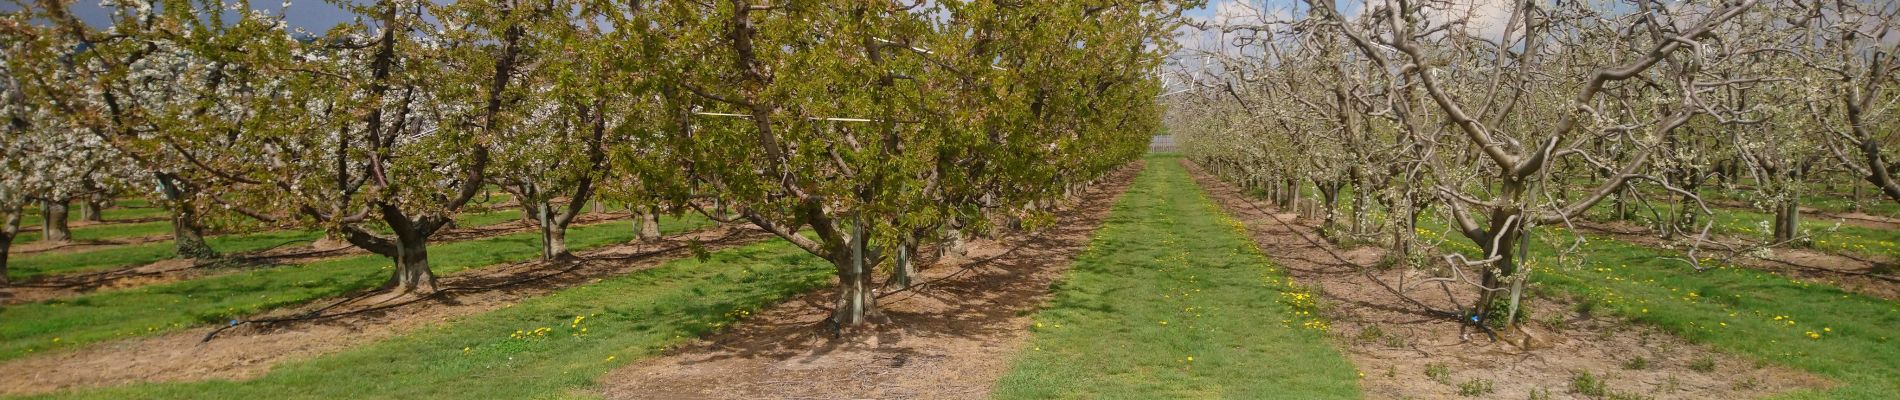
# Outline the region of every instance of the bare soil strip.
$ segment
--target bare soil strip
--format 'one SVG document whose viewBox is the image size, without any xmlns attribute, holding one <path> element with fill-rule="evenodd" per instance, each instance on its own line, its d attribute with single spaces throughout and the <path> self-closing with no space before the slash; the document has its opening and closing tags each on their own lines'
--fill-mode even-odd
<svg viewBox="0 0 1900 400">
<path fill-rule="evenodd" d="M 286 318 L 294 321 L 242 325 L 221 332 L 209 342 L 202 341 L 217 327 L 204 327 L 160 336 L 107 343 L 0 363 L 0 395 L 37 394 L 67 389 L 115 386 L 141 382 L 201 381 L 215 379 L 238 380 L 259 376 L 281 362 L 312 357 L 390 337 L 465 316 L 486 312 L 566 288 L 657 266 L 669 261 L 691 256 L 696 240 L 707 250 L 725 249 L 766 239 L 770 235 L 747 227 L 727 225 L 671 236 L 658 241 L 615 246 L 583 253 L 577 262 L 528 262 L 488 267 L 442 278 L 439 284 L 443 289 L 434 296 L 391 296 L 372 293 L 314 302 L 294 309 L 278 310 L 251 318 L 255 320 Z"/>
<path fill-rule="evenodd" d="M 669 351 L 667 355 L 618 369 L 601 379 L 607 399 L 646 398 L 658 399 L 923 398 L 965 399 L 986 397 L 1028 338 L 1029 315 L 1049 297 L 1049 286 L 1067 270 L 1073 257 L 1085 247 L 1140 168 L 1133 165 L 1114 174 L 1102 184 L 1084 194 L 1080 203 L 1057 212 L 1058 223 L 1034 235 L 1014 234 L 998 240 L 971 240 L 966 256 L 946 255 L 921 272 L 922 287 L 890 293 L 879 301 L 889 321 L 862 331 L 846 332 L 840 339 L 818 329 L 828 315 L 833 294 L 829 289 L 805 294 L 766 310 L 727 331 Z"/>
<path fill-rule="evenodd" d="M 1892 260 L 1863 258 L 1819 250 L 1792 248 L 1772 248 L 1763 252 L 1735 256 L 1729 261 L 1738 266 L 1766 271 L 1809 282 L 1837 287 L 1847 291 L 1892 300 L 1900 300 L 1900 276 L 1895 273 Z M 1653 230 L 1632 224 L 1617 222 L 1595 222 L 1577 221 L 1576 227 L 1591 233 L 1610 237 L 1617 240 L 1655 248 L 1680 249 L 1687 250 L 1692 244 L 1692 239 L 1665 240 Z M 1743 239 L 1713 235 L 1712 239 L 1737 248 L 1743 248 L 1752 245 Z M 1727 253 L 1705 251 L 1698 256 L 1707 257 L 1726 257 Z M 1678 265 L 1683 268 L 1693 268 L 1685 261 Z M 1719 246 L 1704 244 L 1705 248 Z"/>
<path fill-rule="evenodd" d="M 1299 219 L 1297 214 L 1278 212 L 1247 197 L 1190 163 L 1188 167 L 1195 178 L 1225 210 L 1248 225 L 1261 249 L 1302 284 L 1315 286 L 1327 303 L 1325 315 L 1333 321 L 1332 336 L 1366 375 L 1363 386 L 1367 398 L 1455 398 L 1460 396 L 1458 385 L 1480 379 L 1490 381 L 1495 390 L 1488 397 L 1522 399 L 1539 389 L 1556 398 L 1566 398 L 1573 378 L 1584 371 L 1603 378 L 1611 392 L 1670 398 L 1754 398 L 1798 388 L 1827 385 L 1821 378 L 1775 366 L 1756 367 L 1756 363 L 1681 340 L 1657 329 L 1599 316 L 1580 315 L 1552 298 L 1530 304 L 1533 315 L 1566 317 L 1562 329 L 1539 323 L 1524 324 L 1527 334 L 1503 331 L 1504 341 L 1493 341 L 1455 321 L 1427 314 L 1380 286 L 1371 276 L 1403 289 L 1401 282 L 1416 282 L 1429 277 L 1406 268 L 1361 273 L 1359 267 L 1373 265 L 1384 253 L 1374 246 L 1342 250 L 1321 239 L 1312 221 Z M 1437 309 L 1453 308 L 1440 289 L 1433 285 L 1419 287 L 1407 294 Z M 1699 372 L 1687 368 L 1694 359 L 1706 356 L 1715 360 L 1713 371 Z M 1637 355 L 1645 358 L 1650 366 L 1639 370 L 1625 369 L 1623 364 Z M 1476 294 L 1462 287 L 1455 293 L 1468 305 Z M 1437 377 L 1428 377 L 1428 370 L 1444 371 Z M 1352 262 L 1339 262 L 1335 254 Z"/>
<path fill-rule="evenodd" d="M 104 290 L 114 290 L 177 282 L 242 271 L 247 267 L 265 267 L 309 263 L 328 259 L 369 254 L 345 243 L 320 242 L 282 246 L 245 254 L 233 254 L 226 260 L 173 259 L 96 271 L 46 276 L 0 288 L 0 306 L 73 297 Z M 483 227 L 450 229 L 431 239 L 435 244 L 487 238 L 538 230 L 529 222 L 516 220 Z M 627 219 L 627 214 L 588 214 L 577 217 L 573 224 L 577 226 Z M 234 264 L 246 267 L 208 267 Z"/>
</svg>

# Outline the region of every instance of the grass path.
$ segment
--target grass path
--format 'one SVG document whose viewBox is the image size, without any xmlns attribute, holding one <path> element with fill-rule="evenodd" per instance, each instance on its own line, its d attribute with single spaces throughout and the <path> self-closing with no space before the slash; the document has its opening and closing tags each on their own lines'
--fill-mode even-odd
<svg viewBox="0 0 1900 400">
<path fill-rule="evenodd" d="M 655 268 L 532 299 L 516 305 L 327 356 L 281 365 L 259 379 L 239 382 L 223 381 L 140 385 L 52 396 L 48 398 L 147 399 L 276 399 L 395 398 L 408 399 L 551 398 L 589 397 L 597 375 L 725 326 L 752 312 L 795 294 L 828 285 L 831 274 L 830 265 L 779 239 L 716 252 L 703 259 L 680 259 Z"/>
<path fill-rule="evenodd" d="M 0 360 L 16 358 L 35 352 L 128 337 L 160 333 L 208 323 L 217 323 L 267 310 L 374 287 L 386 280 L 391 261 L 379 255 L 361 255 L 306 264 L 253 270 L 166 284 L 98 293 L 67 299 L 0 307 L 0 339 Z M 539 253 L 539 233 L 529 232 L 475 240 L 431 245 L 430 262 L 435 274 L 445 275 L 477 267 L 534 259 Z M 571 248 L 576 251 L 629 241 L 633 231 L 625 224 L 612 223 L 571 228 L 567 236 Z M 710 225 L 704 218 L 663 219 L 662 231 L 669 234 Z"/>
<path fill-rule="evenodd" d="M 1305 398 L 1359 398 L 1356 370 L 1323 337 L 1324 322 L 1313 318 L 1313 295 L 1294 285 L 1246 238 L 1243 224 L 1224 215 L 1172 157 L 1156 156 L 1124 196 L 1091 244 L 1079 257 L 1049 306 L 1037 315 L 1031 346 L 998 384 L 993 395 L 998 398 Z"/>
</svg>

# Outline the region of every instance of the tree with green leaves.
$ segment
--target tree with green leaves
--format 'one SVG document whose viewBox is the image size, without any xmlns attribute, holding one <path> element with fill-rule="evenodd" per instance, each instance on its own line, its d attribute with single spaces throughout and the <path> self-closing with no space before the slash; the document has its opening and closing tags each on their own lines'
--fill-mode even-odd
<svg viewBox="0 0 1900 400">
<path fill-rule="evenodd" d="M 1152 102 L 1160 87 L 1149 73 L 1157 65 L 1182 4 L 1098 2 L 1042 3 L 957 2 L 907 5 L 833 1 L 772 4 L 733 1 L 708 4 L 681 2 L 654 4 L 653 35 L 664 38 L 666 58 L 657 61 L 665 75 L 670 130 L 662 137 L 691 183 L 678 191 L 730 201 L 739 217 L 835 264 L 840 279 L 833 326 L 857 325 L 878 317 L 875 274 L 888 260 L 914 253 L 914 244 L 934 241 L 946 226 L 981 229 L 987 215 L 1036 215 L 1071 182 L 1086 182 L 1139 155 L 1159 118 Z"/>
</svg>

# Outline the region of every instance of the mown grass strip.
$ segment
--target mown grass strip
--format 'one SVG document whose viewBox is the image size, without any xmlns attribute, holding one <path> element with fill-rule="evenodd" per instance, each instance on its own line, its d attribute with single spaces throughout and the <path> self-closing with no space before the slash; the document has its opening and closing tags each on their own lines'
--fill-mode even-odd
<svg viewBox="0 0 1900 400">
<path fill-rule="evenodd" d="M 1357 370 L 1322 337 L 1327 324 L 1316 317 L 1313 295 L 1294 284 L 1255 247 L 1242 223 L 1224 215 L 1190 178 L 1175 157 L 1151 157 L 1145 170 L 1117 204 L 1110 217 L 1061 283 L 1051 303 L 1037 315 L 1031 342 L 992 394 L 1000 399 L 1095 398 L 1155 399 L 1160 398 L 1358 398 Z"/>
<path fill-rule="evenodd" d="M 832 269 L 826 262 L 782 241 L 776 240 L 711 253 L 706 259 L 680 259 L 652 269 L 565 290 L 511 306 L 328 356 L 282 365 L 257 380 L 138 385 L 86 392 L 57 394 L 46 398 L 105 399 L 381 399 L 508 399 L 585 397 L 597 377 L 617 367 L 723 327 L 754 311 L 793 295 L 828 285 Z"/>
<path fill-rule="evenodd" d="M 90 272 L 121 267 L 146 264 L 176 257 L 175 244 L 168 241 L 108 247 L 81 251 L 41 253 L 13 256 L 8 267 L 8 274 L 12 279 L 23 280 L 57 274 Z M 225 254 L 235 254 L 261 250 L 282 245 L 313 241 L 321 237 L 320 232 L 305 230 L 285 230 L 211 236 L 205 240 L 213 249 Z M 519 218 L 521 212 L 517 210 L 502 210 L 489 212 L 465 214 L 456 218 L 459 226 L 478 227 L 508 222 Z M 170 232 L 169 222 L 160 222 L 166 232 Z"/>
<path fill-rule="evenodd" d="M 121 338 L 159 333 L 210 323 L 218 323 L 262 311 L 370 288 L 385 282 L 391 262 L 382 256 L 365 255 L 298 265 L 244 271 L 174 283 L 92 294 L 74 298 L 0 308 L 0 353 L 0 360 L 15 358 L 35 352 Z M 491 238 L 431 245 L 431 267 L 440 276 L 478 267 L 533 259 L 539 255 L 539 233 L 522 233 Z M 615 223 L 575 227 L 567 234 L 570 247 L 576 251 L 625 242 L 633 237 L 628 225 Z M 711 225 L 703 217 L 663 219 L 662 232 L 674 233 Z"/>
</svg>

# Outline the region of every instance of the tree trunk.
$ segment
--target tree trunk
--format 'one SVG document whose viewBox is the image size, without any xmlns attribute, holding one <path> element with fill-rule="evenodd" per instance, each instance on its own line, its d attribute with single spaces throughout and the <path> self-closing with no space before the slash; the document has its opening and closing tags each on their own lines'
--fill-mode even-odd
<svg viewBox="0 0 1900 400">
<path fill-rule="evenodd" d="M 203 236 L 203 228 L 198 222 L 195 208 L 186 194 L 189 188 L 168 174 L 158 174 L 157 178 L 165 204 L 171 210 L 174 235 L 175 255 L 180 258 L 207 259 L 217 257 L 218 253 L 208 245 Z"/>
<path fill-rule="evenodd" d="M 11 283 L 9 278 L 7 265 L 9 261 L 10 247 L 14 238 L 12 234 L 0 234 L 0 287 L 10 286 Z"/>
<path fill-rule="evenodd" d="M 82 212 L 82 221 L 92 223 L 99 223 L 104 222 L 101 210 L 102 207 L 100 203 L 91 199 L 88 199 L 81 202 Z"/>
<path fill-rule="evenodd" d="M 1625 196 L 1626 190 L 1618 189 L 1612 200 L 1614 205 L 1613 210 L 1614 214 L 1612 217 L 1613 220 L 1629 220 L 1632 213 L 1626 202 Z"/>
<path fill-rule="evenodd" d="M 838 269 L 839 283 L 838 302 L 831 319 L 833 326 L 840 327 L 861 325 L 871 319 L 881 315 L 877 307 L 875 294 L 872 287 L 870 268 L 875 265 L 867 265 L 864 255 L 867 239 L 861 223 L 854 224 L 848 251 L 833 258 L 833 263 Z"/>
<path fill-rule="evenodd" d="M 1284 179 L 1283 185 L 1279 193 L 1279 197 L 1276 201 L 1277 207 L 1283 210 L 1290 210 L 1296 212 L 1293 208 L 1298 197 L 1298 180 L 1292 179 Z"/>
<path fill-rule="evenodd" d="M 175 254 L 180 258 L 207 259 L 216 257 L 220 255 L 207 243 L 202 234 L 202 228 L 195 225 L 188 216 L 175 215 L 173 219 Z"/>
<path fill-rule="evenodd" d="M 643 241 L 648 241 L 660 239 L 662 235 L 660 227 L 659 212 L 655 207 L 640 215 L 639 226 L 639 239 Z"/>
<path fill-rule="evenodd" d="M 1516 274 L 1519 261 L 1516 252 L 1520 235 L 1516 224 L 1502 226 L 1501 217 L 1507 217 L 1505 212 L 1493 213 L 1493 223 L 1494 236 L 1498 239 L 1479 244 L 1486 257 L 1496 254 L 1499 258 L 1483 271 L 1481 283 L 1485 289 L 1502 289 L 1504 281 Z M 1490 318 L 1490 313 L 1499 295 L 1509 293 L 1493 290 L 1482 290 L 1474 313 L 1480 316 L 1478 321 L 1482 322 Z"/>
<path fill-rule="evenodd" d="M 1699 215 L 1697 211 L 1695 199 L 1686 195 L 1679 195 L 1675 218 L 1665 232 L 1665 239 L 1672 239 L 1678 236 L 1696 235 L 1700 233 L 1695 231 L 1699 225 L 1698 219 Z"/>
<path fill-rule="evenodd" d="M 550 261 L 568 259 L 574 258 L 565 241 L 565 232 L 568 219 L 553 215 L 552 207 L 543 202 L 537 202 L 536 219 L 543 238 L 542 259 Z"/>
<path fill-rule="evenodd" d="M 396 268 L 385 287 L 401 293 L 432 293 L 437 290 L 435 277 L 428 263 L 427 244 L 426 238 L 421 238 L 410 234 L 398 233 L 396 254 L 390 257 L 396 264 Z"/>
<path fill-rule="evenodd" d="M 913 279 L 916 275 L 917 271 L 912 259 L 916 245 L 913 239 L 906 238 L 903 243 L 899 246 L 893 270 L 893 274 L 888 285 L 895 285 L 897 289 L 907 289 L 911 287 L 913 283 Z"/>
<path fill-rule="evenodd" d="M 50 200 L 42 202 L 42 241 L 54 243 L 66 242 L 71 240 L 71 231 L 68 219 L 69 212 L 68 207 L 71 200 L 65 199 L 54 201 Z"/>
<path fill-rule="evenodd" d="M 941 247 L 940 253 L 945 254 L 954 254 L 958 256 L 963 256 L 967 255 L 967 250 L 965 243 L 963 232 L 959 228 L 953 227 L 947 227 L 944 237 L 944 242 Z"/>
<path fill-rule="evenodd" d="M 1355 188 L 1354 197 L 1351 206 L 1352 219 L 1351 232 L 1356 235 L 1361 235 L 1366 234 L 1366 220 L 1368 211 L 1367 207 L 1368 197 L 1368 188 L 1363 182 L 1356 184 Z"/>
<path fill-rule="evenodd" d="M 0 287 L 9 286 L 10 280 L 7 267 L 9 262 L 10 246 L 18 232 L 21 216 L 18 209 L 6 210 L 4 214 L 0 216 L 4 218 L 4 223 L 0 225 Z"/>
<path fill-rule="evenodd" d="M 1336 229 L 1337 202 L 1341 184 L 1334 182 L 1316 182 L 1316 187 L 1320 192 L 1323 204 L 1314 211 L 1322 214 L 1322 233 Z"/>
<path fill-rule="evenodd" d="M 1773 227 L 1773 241 L 1778 243 L 1793 240 L 1798 232 L 1798 201 L 1791 197 L 1777 204 Z"/>
</svg>

